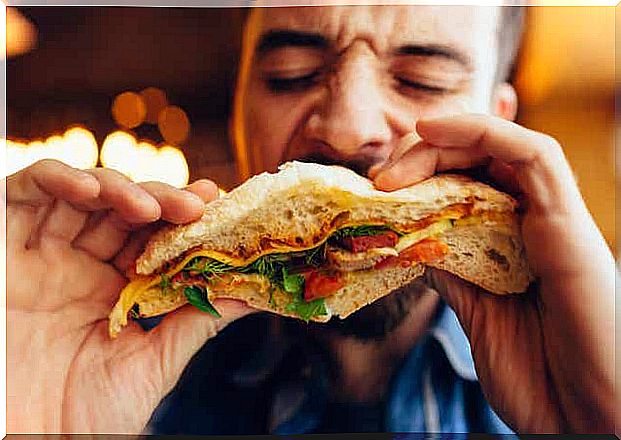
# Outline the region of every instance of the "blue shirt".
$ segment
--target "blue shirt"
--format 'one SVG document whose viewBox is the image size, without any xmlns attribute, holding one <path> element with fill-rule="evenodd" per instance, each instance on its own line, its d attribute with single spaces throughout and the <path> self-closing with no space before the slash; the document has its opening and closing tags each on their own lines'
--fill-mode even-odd
<svg viewBox="0 0 621 440">
<path fill-rule="evenodd" d="M 296 434 L 320 432 L 326 428 L 327 413 L 336 409 L 328 396 L 329 364 L 321 350 L 310 350 L 304 346 L 302 335 L 280 338 L 270 338 L 269 319 L 275 319 L 266 315 L 254 315 L 233 323 L 216 338 L 205 345 L 188 366 L 174 390 L 165 398 L 152 417 L 147 432 L 158 434 Z M 468 341 L 453 311 L 442 304 L 431 327 L 411 350 L 392 379 L 386 401 L 369 412 L 378 414 L 380 424 L 364 423 L 370 408 L 363 408 L 353 423 L 363 431 L 374 425 L 380 431 L 400 433 L 471 432 L 507 434 L 513 433 L 487 404 L 479 385 Z M 343 421 L 343 432 L 353 432 L 352 426 Z M 357 413 L 355 405 L 347 409 Z"/>
</svg>

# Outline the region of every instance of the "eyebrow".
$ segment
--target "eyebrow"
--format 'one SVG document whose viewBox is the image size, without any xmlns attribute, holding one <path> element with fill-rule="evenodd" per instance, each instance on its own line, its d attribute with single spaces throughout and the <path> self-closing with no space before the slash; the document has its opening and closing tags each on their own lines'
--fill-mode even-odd
<svg viewBox="0 0 621 440">
<path fill-rule="evenodd" d="M 320 49 L 324 49 L 328 47 L 329 43 L 327 39 L 319 34 L 306 32 L 283 30 L 272 30 L 262 36 L 261 37 L 257 46 L 257 52 L 259 55 L 263 55 L 268 52 L 283 47 L 291 46 L 300 47 L 308 47 Z"/>
<path fill-rule="evenodd" d="M 473 63 L 469 56 L 449 46 L 429 44 L 431 45 L 409 45 L 401 46 L 397 51 L 397 55 L 409 55 L 429 57 L 439 57 L 456 62 L 469 71 L 473 70 Z"/>
</svg>

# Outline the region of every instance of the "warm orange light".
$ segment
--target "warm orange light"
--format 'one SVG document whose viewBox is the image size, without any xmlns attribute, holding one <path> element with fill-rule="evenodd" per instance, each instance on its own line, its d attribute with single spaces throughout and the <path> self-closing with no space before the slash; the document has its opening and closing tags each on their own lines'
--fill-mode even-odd
<svg viewBox="0 0 621 440">
<path fill-rule="evenodd" d="M 141 96 L 133 92 L 124 92 L 117 96 L 114 101 L 112 107 L 112 114 L 115 121 L 120 125 L 127 128 L 133 128 L 138 126 L 145 121 L 146 113 L 146 106 Z"/>
<path fill-rule="evenodd" d="M 10 57 L 22 54 L 32 49 L 36 43 L 37 35 L 36 29 L 30 21 L 26 18 L 14 7 L 6 7 L 6 33 L 1 33 L 0 37 L 6 37 L 6 56 Z"/>
<path fill-rule="evenodd" d="M 190 125 L 189 120 L 185 112 L 180 107 L 174 106 L 169 106 L 160 112 L 158 119 L 158 127 L 161 134 L 168 143 L 177 145 L 186 140 L 189 134 Z"/>
<path fill-rule="evenodd" d="M 165 92 L 155 87 L 148 87 L 140 92 L 140 94 L 146 107 L 146 114 L 145 121 L 152 124 L 158 124 L 158 117 L 160 113 L 168 104 L 167 98 Z"/>
</svg>

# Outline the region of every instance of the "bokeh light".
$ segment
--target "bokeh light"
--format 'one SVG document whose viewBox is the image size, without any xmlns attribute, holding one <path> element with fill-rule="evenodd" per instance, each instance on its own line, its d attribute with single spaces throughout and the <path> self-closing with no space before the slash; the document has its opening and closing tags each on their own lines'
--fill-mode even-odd
<svg viewBox="0 0 621 440">
<path fill-rule="evenodd" d="M 140 94 L 146 107 L 146 111 L 145 122 L 152 124 L 158 124 L 158 117 L 160 113 L 168 104 L 167 97 L 164 91 L 155 87 L 148 87 L 140 92 Z"/>
<path fill-rule="evenodd" d="M 0 139 L 1 152 L 6 154 L 7 164 L 4 175 L 11 175 L 42 159 L 56 159 L 76 168 L 85 169 L 95 167 L 99 158 L 103 167 L 114 169 L 136 182 L 159 181 L 179 188 L 187 185 L 189 178 L 189 167 L 182 151 L 172 146 L 166 145 L 159 148 L 147 141 L 139 141 L 130 133 L 119 131 L 112 132 L 105 138 L 100 152 L 95 138 L 90 131 L 82 127 L 75 127 L 66 131 L 63 136 L 53 135 L 43 141 L 37 140 L 25 143 L 14 140 Z"/>
<path fill-rule="evenodd" d="M 127 128 L 134 128 L 145 122 L 146 112 L 146 106 L 141 95 L 129 91 L 120 94 L 115 98 L 112 107 L 112 115 L 115 121 L 121 126 Z"/>
<path fill-rule="evenodd" d="M 106 137 L 101 147 L 100 160 L 104 167 L 114 169 L 130 177 L 131 170 L 137 166 L 135 154 L 136 146 L 136 139 L 131 135 L 125 132 L 119 131 L 115 131 Z"/>
<path fill-rule="evenodd" d="M 187 185 L 189 178 L 189 168 L 185 156 L 179 149 L 169 146 L 165 146 L 159 149 L 157 164 L 159 169 L 161 178 L 172 186 L 181 187 Z"/>
<path fill-rule="evenodd" d="M 6 7 L 6 32 L 2 32 L 2 37 L 6 37 L 5 43 L 6 51 L 6 56 L 10 58 L 28 52 L 35 46 L 37 38 L 37 31 L 35 27 L 25 16 L 21 14 L 17 8 L 11 7 Z M 4 53 L 1 52 L 0 58 L 4 58 Z"/>
<path fill-rule="evenodd" d="M 159 113 L 158 120 L 158 126 L 159 130 L 166 142 L 175 145 L 180 144 L 186 140 L 189 134 L 190 126 L 189 120 L 185 112 L 179 106 L 168 106 Z"/>
<path fill-rule="evenodd" d="M 64 162 L 74 167 L 82 169 L 92 168 L 96 166 L 99 154 L 97 142 L 93 134 L 87 129 L 80 127 L 75 127 L 66 131 L 63 137 L 66 161 Z"/>
</svg>

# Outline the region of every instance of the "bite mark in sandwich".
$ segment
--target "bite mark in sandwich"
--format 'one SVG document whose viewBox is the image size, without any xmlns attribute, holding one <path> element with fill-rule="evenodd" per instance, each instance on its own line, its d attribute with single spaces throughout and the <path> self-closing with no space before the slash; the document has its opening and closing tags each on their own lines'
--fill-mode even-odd
<svg viewBox="0 0 621 440">
<path fill-rule="evenodd" d="M 258 175 L 208 206 L 201 220 L 193 224 L 168 228 L 156 234 L 137 261 L 135 276 L 123 291 L 110 316 L 110 333 L 114 338 L 126 323 L 129 311 L 140 317 L 153 316 L 171 311 L 188 303 L 208 313 L 219 316 L 211 301 L 217 298 L 234 298 L 243 300 L 253 307 L 304 320 L 327 321 L 333 314 L 342 318 L 421 276 L 427 265 L 445 269 L 494 293 L 502 294 L 525 291 L 531 277 L 524 255 L 513 198 L 462 176 L 443 175 L 434 177 L 418 185 L 389 193 L 376 190 L 370 181 L 345 168 L 294 162 L 282 166 L 279 173 Z"/>
</svg>

